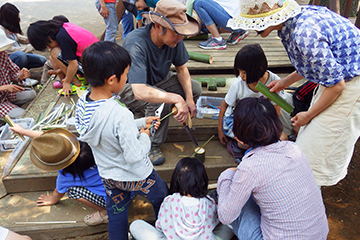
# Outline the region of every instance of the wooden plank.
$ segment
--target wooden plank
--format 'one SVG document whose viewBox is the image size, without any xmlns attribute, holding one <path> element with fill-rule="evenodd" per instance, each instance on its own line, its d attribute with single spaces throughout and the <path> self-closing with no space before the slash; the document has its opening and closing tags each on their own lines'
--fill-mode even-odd
<svg viewBox="0 0 360 240">
<path fill-rule="evenodd" d="M 244 46 L 248 44 L 253 44 L 258 43 L 263 49 L 268 60 L 268 64 L 270 68 L 283 67 L 293 67 L 284 48 L 279 37 L 278 37 L 276 32 L 272 32 L 268 37 L 264 38 L 260 37 L 254 32 L 250 32 L 249 36 L 235 45 L 227 45 L 227 49 L 223 50 L 206 50 L 199 48 L 198 44 L 202 40 L 188 40 L 184 41 L 186 47 L 188 51 L 199 53 L 204 53 L 213 56 L 214 60 L 212 64 L 198 62 L 191 60 L 188 61 L 187 66 L 190 70 L 210 70 L 212 69 L 217 70 L 226 69 L 228 70 L 233 68 L 234 59 L 238 51 Z M 225 40 L 230 35 L 228 34 L 222 34 L 222 36 Z"/>
</svg>

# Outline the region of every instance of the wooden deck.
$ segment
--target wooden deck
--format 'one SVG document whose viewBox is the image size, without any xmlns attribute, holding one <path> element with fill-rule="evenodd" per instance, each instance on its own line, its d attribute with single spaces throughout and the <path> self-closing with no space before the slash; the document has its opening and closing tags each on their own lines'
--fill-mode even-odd
<svg viewBox="0 0 360 240">
<path fill-rule="evenodd" d="M 277 36 L 277 32 L 272 32 L 267 38 L 263 38 L 255 33 L 255 31 L 250 31 L 249 36 L 242 40 L 236 45 L 227 45 L 227 48 L 224 50 L 206 50 L 199 48 L 198 43 L 205 40 L 184 40 L 187 50 L 191 52 L 201 53 L 208 54 L 213 56 L 214 60 L 212 64 L 204 63 L 191 60 L 188 61 L 187 66 L 190 70 L 205 70 L 203 71 L 212 70 L 228 70 L 233 69 L 234 59 L 238 51 L 244 46 L 248 44 L 252 44 L 257 43 L 262 47 L 268 60 L 269 68 L 274 68 L 293 67 L 284 48 L 279 37 Z M 229 34 L 222 34 L 223 38 L 226 39 L 228 38 Z"/>
</svg>

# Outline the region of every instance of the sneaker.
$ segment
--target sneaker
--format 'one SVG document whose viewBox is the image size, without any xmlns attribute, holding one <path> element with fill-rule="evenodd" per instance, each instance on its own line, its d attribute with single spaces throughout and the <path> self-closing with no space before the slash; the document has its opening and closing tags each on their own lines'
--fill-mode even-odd
<svg viewBox="0 0 360 240">
<path fill-rule="evenodd" d="M 28 78 L 26 78 L 26 79 L 22 81 L 22 85 L 28 87 L 36 85 L 38 82 L 39 81 L 34 79 Z"/>
<path fill-rule="evenodd" d="M 162 165 L 165 161 L 164 155 L 163 154 L 159 148 L 160 147 L 154 146 L 152 146 L 150 151 L 148 155 L 153 165 Z"/>
<path fill-rule="evenodd" d="M 84 77 L 79 74 L 76 74 L 77 79 L 80 81 L 83 86 L 88 86 L 89 85 L 85 79 Z"/>
<path fill-rule="evenodd" d="M 245 39 L 249 34 L 249 32 L 245 30 L 241 30 L 239 31 L 235 31 L 231 33 L 231 34 L 226 42 L 227 44 L 234 45 L 236 44 L 241 40 Z"/>
<path fill-rule="evenodd" d="M 63 88 L 63 86 L 61 82 L 59 81 L 57 81 L 53 83 L 53 88 Z"/>
<path fill-rule="evenodd" d="M 238 165 L 241 162 L 242 158 L 244 155 L 245 150 L 239 148 L 235 139 L 231 139 L 227 144 L 227 148 L 231 154 L 232 154 L 235 159 L 235 161 Z"/>
<path fill-rule="evenodd" d="M 226 49 L 226 43 L 224 39 L 223 39 L 220 41 L 216 40 L 212 35 L 207 41 L 199 43 L 199 47 L 203 49 L 212 49 L 221 50 Z"/>
</svg>

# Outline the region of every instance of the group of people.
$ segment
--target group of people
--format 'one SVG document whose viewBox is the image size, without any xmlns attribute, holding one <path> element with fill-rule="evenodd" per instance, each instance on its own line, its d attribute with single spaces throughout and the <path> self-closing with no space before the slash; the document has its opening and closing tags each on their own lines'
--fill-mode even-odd
<svg viewBox="0 0 360 240">
<path fill-rule="evenodd" d="M 78 141 L 68 130 L 58 129 L 41 132 L 26 130 L 17 125 L 12 130 L 20 134 L 32 137 L 30 160 L 42 170 L 59 170 L 56 188 L 51 196 L 40 196 L 37 202 L 39 206 L 55 204 L 67 192 L 69 197 L 75 199 L 97 211 L 84 217 L 84 222 L 89 225 L 108 223 L 110 239 L 128 239 L 128 228 L 134 239 L 231 239 L 234 234 L 240 239 L 326 239 L 329 230 L 320 187 L 334 185 L 344 178 L 359 134 L 360 72 L 360 30 L 346 19 L 324 7 L 312 6 L 300 6 L 293 0 L 240 0 L 239 15 L 229 17 L 227 24 L 234 33 L 244 34 L 246 30 L 254 30 L 263 38 L 276 29 L 296 71 L 282 79 L 267 69 L 267 60 L 259 44 L 246 45 L 235 55 L 234 68 L 237 77 L 221 105 L 218 130 L 220 142 L 226 145 L 238 163 L 237 167 L 226 169 L 219 177 L 216 191 L 208 194 L 208 178 L 203 164 L 195 158 L 182 158 L 174 169 L 169 188 L 153 167 L 166 161 L 159 147 L 166 139 L 168 121 L 158 121 L 171 111 L 172 105 L 177 108 L 176 120 L 183 123 L 189 114 L 194 118 L 196 111 L 195 101 L 201 94 L 201 84 L 192 80 L 186 65 L 189 58 L 182 39 L 187 35 L 196 35 L 200 30 L 199 22 L 185 13 L 189 9 L 176 0 L 160 0 L 153 11 L 141 13 L 151 23 L 129 33 L 122 46 L 110 41 L 99 41 L 94 38 L 81 39 L 76 25 L 51 21 L 41 21 L 31 24 L 28 30 L 29 42 L 38 50 L 50 48 L 59 66 L 67 66 L 65 95 L 72 91 L 67 83 L 77 84 L 79 73 L 92 88 L 78 99 L 76 111 L 76 128 L 80 136 Z M 304 77 L 318 86 L 308 110 L 288 114 L 257 92 L 255 86 L 259 81 L 268 85 L 273 92 L 277 92 L 291 104 L 293 99 L 283 89 Z M 128 227 L 128 208 L 134 194 L 145 196 L 152 205 L 157 219 L 154 226 L 140 220 L 135 221 Z M 286 140 L 287 135 L 295 129 L 297 133 L 296 143 Z M 165 103 L 161 116 L 155 116 L 155 110 Z M 176 72 L 169 72 L 171 63 L 175 66 Z M 134 113 L 145 116 L 135 120 Z M 149 134 L 152 127 L 156 130 L 155 134 Z"/>
</svg>

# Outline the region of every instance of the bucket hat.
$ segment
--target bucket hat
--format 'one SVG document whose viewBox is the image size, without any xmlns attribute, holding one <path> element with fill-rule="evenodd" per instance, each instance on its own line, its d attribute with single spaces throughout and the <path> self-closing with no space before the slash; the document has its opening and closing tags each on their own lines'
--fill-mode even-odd
<svg viewBox="0 0 360 240">
<path fill-rule="evenodd" d="M 141 15 L 149 20 L 154 23 L 157 23 L 166 28 L 174 30 L 177 34 L 184 35 L 193 35 L 197 34 L 200 30 L 199 23 L 195 19 L 185 13 L 187 9 L 185 5 L 175 0 L 160 0 L 156 5 L 155 11 L 143 12 Z"/>
<path fill-rule="evenodd" d="M 4 29 L 0 29 L 0 52 L 3 51 L 7 50 L 7 49 L 13 45 L 15 41 L 12 40 L 8 38 L 7 37 L 4 31 L 2 30 Z"/>
<path fill-rule="evenodd" d="M 50 171 L 54 171 L 62 169 L 68 166 L 74 162 L 78 156 L 80 152 L 80 146 L 79 142 L 74 134 L 65 129 L 59 128 L 57 129 L 48 130 L 38 137 L 34 138 L 31 143 L 30 154 L 30 158 L 33 164 L 39 168 L 43 170 Z"/>
<path fill-rule="evenodd" d="M 240 0 L 240 13 L 238 17 L 233 18 L 228 21 L 227 26 L 235 30 L 240 29 L 252 30 L 261 31 L 271 26 L 275 26 L 280 24 L 284 22 L 288 19 L 293 17 L 300 13 L 301 8 L 295 0 Z"/>
</svg>

